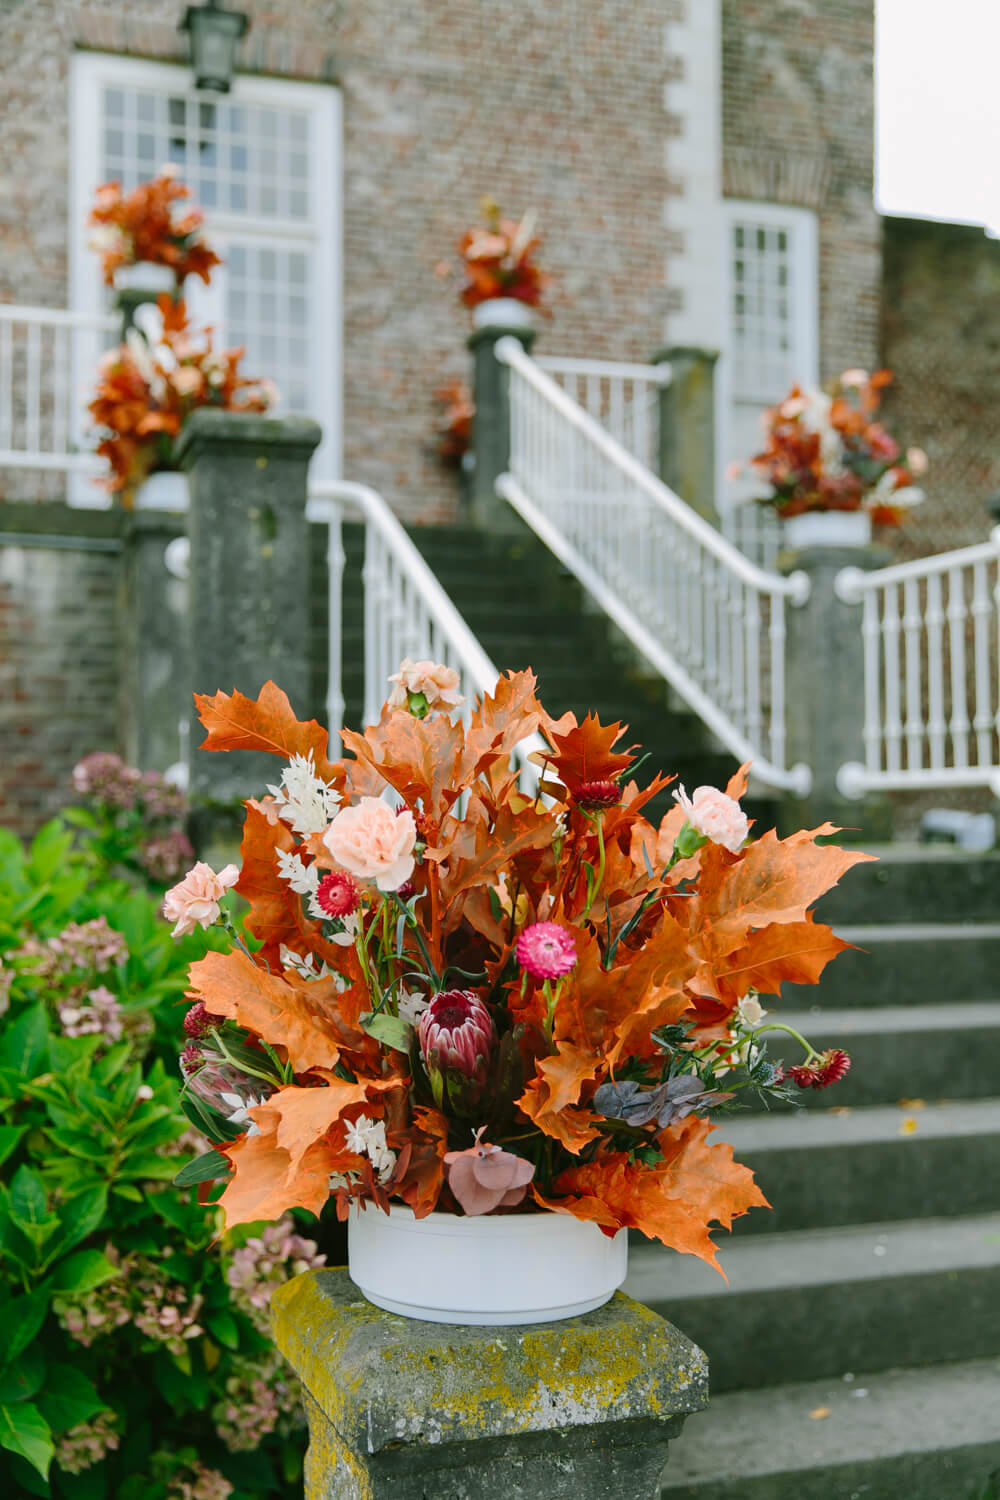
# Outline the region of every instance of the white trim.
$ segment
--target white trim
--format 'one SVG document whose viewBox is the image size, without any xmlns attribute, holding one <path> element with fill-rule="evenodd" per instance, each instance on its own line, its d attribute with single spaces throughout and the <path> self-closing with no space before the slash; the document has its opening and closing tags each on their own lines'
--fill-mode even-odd
<svg viewBox="0 0 1000 1500">
<path fill-rule="evenodd" d="M 730 510 L 746 493 L 746 487 L 724 481 L 725 467 L 732 458 L 746 459 L 752 455 L 730 453 L 730 432 L 734 405 L 732 359 L 732 300 L 735 289 L 731 240 L 735 225 L 750 220 L 761 222 L 768 227 L 788 232 L 793 249 L 789 259 L 792 278 L 790 293 L 793 314 L 789 321 L 797 347 L 793 350 L 794 368 L 787 385 L 794 380 L 807 386 L 820 383 L 819 328 L 818 220 L 814 210 L 746 199 L 726 198 L 723 204 L 721 236 L 723 248 L 723 289 L 724 331 L 717 371 L 717 492 L 720 511 Z M 785 393 L 778 390 L 761 395 L 761 409 Z"/>
<path fill-rule="evenodd" d="M 312 244 L 314 265 L 310 327 L 317 332 L 312 342 L 310 382 L 315 395 L 309 414 L 320 422 L 325 436 L 312 464 L 316 478 L 332 479 L 340 475 L 342 462 L 343 355 L 342 98 L 337 87 L 237 73 L 228 99 L 229 103 L 305 109 L 312 117 L 310 169 L 311 212 L 306 221 L 270 220 L 205 209 L 207 231 L 222 245 L 228 238 L 308 241 Z M 92 52 L 80 52 L 74 55 L 70 79 L 71 143 L 69 209 L 69 288 L 71 309 L 89 313 L 105 312 L 106 305 L 97 256 L 87 248 L 86 220 L 95 190 L 102 180 L 100 89 L 105 85 L 162 90 L 165 86 L 218 105 L 215 93 L 196 94 L 187 66 Z M 224 344 L 226 340 L 221 276 L 207 289 L 193 277 L 186 290 L 194 318 L 214 323 Z M 72 503 L 94 505 L 94 498 L 85 485 L 71 484 Z M 267 370 L 250 370 L 250 374 L 267 376 Z"/>
</svg>

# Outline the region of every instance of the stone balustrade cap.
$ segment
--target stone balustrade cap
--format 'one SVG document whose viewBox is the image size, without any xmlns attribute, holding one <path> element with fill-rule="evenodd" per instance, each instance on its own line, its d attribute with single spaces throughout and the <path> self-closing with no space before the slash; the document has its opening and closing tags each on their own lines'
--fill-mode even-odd
<svg viewBox="0 0 1000 1500">
<path fill-rule="evenodd" d="M 664 1424 L 707 1406 L 708 1365 L 704 1354 L 669 1322 L 620 1293 L 596 1312 L 557 1323 L 508 1327 L 473 1327 L 414 1321 L 383 1311 L 366 1301 L 345 1270 L 306 1272 L 275 1290 L 271 1304 L 272 1328 L 278 1347 L 340 1437 L 359 1452 L 373 1455 L 402 1444 L 448 1445 L 610 1424 Z"/>
<path fill-rule="evenodd" d="M 309 456 L 322 441 L 322 428 L 311 418 L 295 415 L 277 417 L 261 413 L 232 411 L 203 406 L 193 411 L 186 421 L 174 445 L 174 461 L 186 470 L 207 447 L 233 451 L 260 448 L 288 450 L 289 456 Z"/>
</svg>

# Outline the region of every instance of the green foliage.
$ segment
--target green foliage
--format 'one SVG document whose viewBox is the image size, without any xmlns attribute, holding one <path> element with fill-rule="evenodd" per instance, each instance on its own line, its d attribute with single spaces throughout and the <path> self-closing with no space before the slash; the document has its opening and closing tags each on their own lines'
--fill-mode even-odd
<svg viewBox="0 0 1000 1500">
<path fill-rule="evenodd" d="M 157 912 L 158 896 L 141 882 L 123 855 L 136 830 L 107 815 L 78 812 L 45 826 L 26 851 L 10 833 L 0 830 L 0 1287 L 0 1493 L 74 1500 L 168 1500 L 212 1471 L 230 1482 L 234 1500 L 256 1500 L 287 1493 L 288 1476 L 296 1477 L 304 1444 L 294 1404 L 266 1334 L 264 1316 L 226 1280 L 233 1250 L 219 1246 L 217 1216 L 196 1197 L 172 1186 L 208 1184 L 225 1170 L 225 1158 L 208 1149 L 186 1168 L 184 1163 L 199 1147 L 181 1101 L 175 1056 L 188 963 L 222 941 L 201 933 L 175 943 Z M 224 1410 L 250 1406 L 254 1378 L 281 1392 L 249 1439 L 234 1438 Z"/>
</svg>

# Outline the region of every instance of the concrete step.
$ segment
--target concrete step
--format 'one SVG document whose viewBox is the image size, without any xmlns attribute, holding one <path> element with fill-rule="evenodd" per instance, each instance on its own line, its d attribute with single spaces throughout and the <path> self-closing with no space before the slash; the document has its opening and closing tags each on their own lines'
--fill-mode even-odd
<svg viewBox="0 0 1000 1500">
<path fill-rule="evenodd" d="M 737 1159 L 751 1166 L 772 1210 L 753 1209 L 734 1224 L 736 1234 L 833 1227 L 929 1216 L 945 1217 L 992 1212 L 1000 1208 L 1000 1099 L 930 1105 L 917 1110 L 898 1107 L 837 1108 L 725 1119 L 717 1137 L 731 1142 Z"/>
<path fill-rule="evenodd" d="M 729 1284 L 708 1264 L 644 1240 L 632 1246 L 626 1292 L 676 1324 L 708 1354 L 713 1394 L 783 1381 L 819 1379 L 854 1372 L 1000 1355 L 1000 1212 L 988 1215 L 867 1225 L 862 1227 L 718 1239 L 720 1259 Z"/>
<path fill-rule="evenodd" d="M 892 923 L 993 922 L 1000 908 L 1000 854 L 970 855 L 945 845 L 912 845 L 866 846 L 879 862 L 857 867 L 818 904 L 822 919 L 831 923 Z"/>
<path fill-rule="evenodd" d="M 923 1369 L 886 1372 L 865 1379 L 822 1381 L 733 1394 L 713 1399 L 706 1411 L 689 1418 L 679 1439 L 670 1444 L 670 1458 L 661 1487 L 661 1500 L 987 1500 L 989 1478 L 1000 1466 L 1000 1359 L 985 1359 Z"/>
<path fill-rule="evenodd" d="M 847 1009 L 862 1004 L 881 1006 L 987 1000 L 996 990 L 995 976 L 1000 972 L 1000 922 L 970 924 L 946 923 L 895 924 L 854 926 L 835 924 L 835 930 L 859 950 L 842 953 L 827 969 L 818 986 L 785 985 L 781 991 L 784 998 L 802 1008 L 814 1004 Z M 849 880 L 859 871 L 851 870 L 845 880 Z"/>
<path fill-rule="evenodd" d="M 796 1104 L 817 1110 L 898 1103 L 901 1099 L 930 1101 L 986 1098 L 996 1094 L 1000 1077 L 1000 1001 L 948 1005 L 888 1006 L 866 1008 L 787 1010 L 780 1000 L 769 1003 L 769 1020 L 790 1024 L 820 1050 L 841 1046 L 852 1056 L 852 1068 L 845 1078 L 830 1091 L 796 1090 Z M 789 1037 L 774 1032 L 767 1037 L 769 1056 L 791 1062 L 801 1060 L 801 1049 Z M 757 1114 L 765 1107 L 752 1106 Z"/>
</svg>

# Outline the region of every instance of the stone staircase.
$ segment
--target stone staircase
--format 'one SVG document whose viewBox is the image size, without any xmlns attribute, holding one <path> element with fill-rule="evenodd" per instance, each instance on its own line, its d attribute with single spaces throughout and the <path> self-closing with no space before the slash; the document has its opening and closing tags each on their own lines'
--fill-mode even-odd
<svg viewBox="0 0 1000 1500">
<path fill-rule="evenodd" d="M 709 1354 L 713 1400 L 674 1443 L 661 1494 L 669 1500 L 995 1500 L 989 1477 L 1000 1470 L 1000 997 L 1000 922 L 996 922 L 1000 860 L 886 847 L 878 864 L 853 870 L 821 906 L 821 914 L 862 950 L 841 955 L 818 987 L 791 987 L 768 1007 L 820 1044 L 843 1045 L 853 1056 L 853 1069 L 833 1095 L 803 1094 L 804 1109 L 736 1117 L 722 1126 L 741 1159 L 752 1165 L 775 1211 L 752 1210 L 720 1248 L 730 1285 L 702 1263 L 642 1242 L 634 1245 L 626 1290 L 676 1323 Z"/>
</svg>

